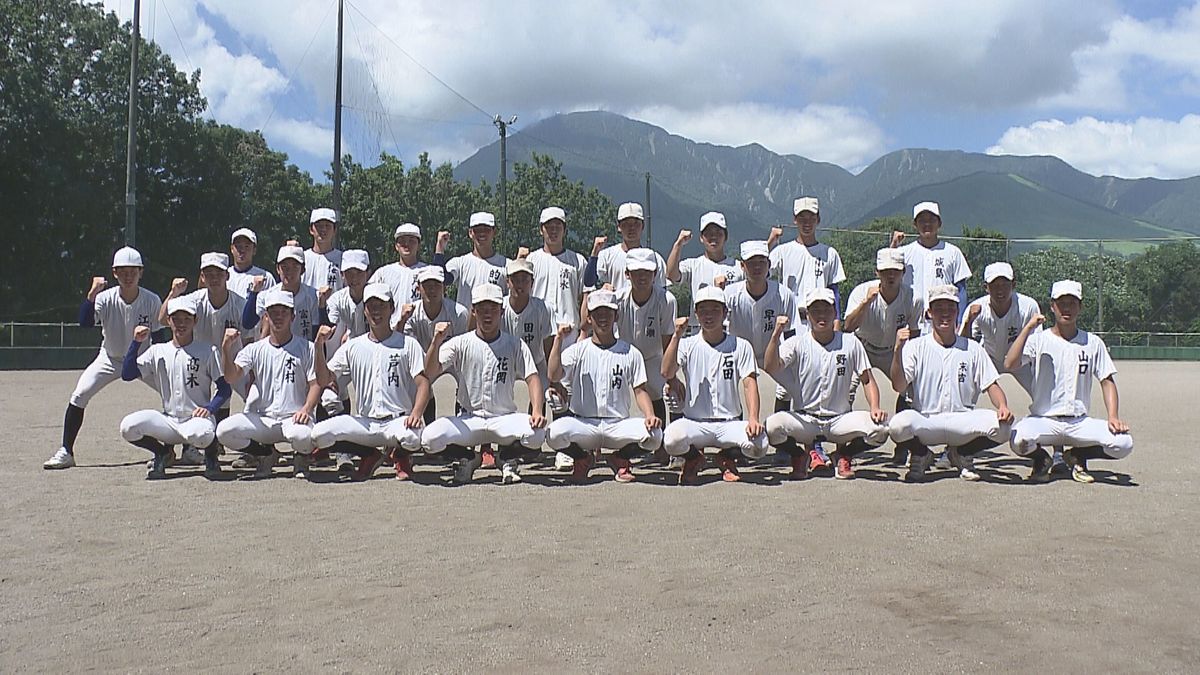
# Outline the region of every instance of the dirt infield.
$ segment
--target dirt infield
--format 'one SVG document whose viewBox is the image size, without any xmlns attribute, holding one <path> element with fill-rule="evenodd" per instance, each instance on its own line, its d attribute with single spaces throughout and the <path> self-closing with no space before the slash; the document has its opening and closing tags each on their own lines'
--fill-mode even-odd
<svg viewBox="0 0 1200 675">
<path fill-rule="evenodd" d="M 143 481 L 148 454 L 120 441 L 117 423 L 126 412 L 155 405 L 155 394 L 142 384 L 114 385 L 92 400 L 77 449 L 80 468 L 50 473 L 39 466 L 58 445 L 63 408 L 77 372 L 0 372 L 5 439 L 0 488 L 4 516 L 0 552 L 0 671 L 255 671 L 823 671 L 861 669 L 913 672 L 974 670 L 1195 672 L 1200 666 L 1200 495 L 1191 404 L 1200 392 L 1200 363 L 1121 363 L 1122 416 L 1133 425 L 1136 450 L 1126 462 L 1093 463 L 1099 482 L 1089 487 L 1061 479 L 1043 487 L 1020 484 L 1029 467 L 1004 451 L 979 462 L 986 482 L 966 483 L 946 472 L 929 485 L 906 485 L 882 462 L 891 445 L 858 463 L 859 480 L 788 483 L 770 466 L 746 472 L 746 482 L 677 488 L 668 473 L 640 467 L 638 483 L 618 485 L 604 469 L 594 485 L 567 488 L 552 470 L 531 470 L 524 485 L 499 486 L 497 471 L 480 471 L 480 484 L 457 489 L 439 487 L 437 465 L 420 465 L 421 484 L 399 484 L 383 469 L 369 483 L 301 482 L 281 467 L 275 480 L 208 482 L 194 470 L 173 470 L 178 479 Z M 1006 379 L 1018 416 L 1028 400 Z"/>
</svg>

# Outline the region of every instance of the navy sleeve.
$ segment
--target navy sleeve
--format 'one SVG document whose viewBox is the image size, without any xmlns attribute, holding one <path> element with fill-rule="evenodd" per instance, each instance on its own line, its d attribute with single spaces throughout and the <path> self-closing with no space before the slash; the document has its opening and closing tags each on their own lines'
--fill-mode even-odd
<svg viewBox="0 0 1200 675">
<path fill-rule="evenodd" d="M 597 270 L 598 256 L 589 256 L 583 276 L 582 282 L 585 287 L 596 287 L 598 280 L 598 274 Z"/>
<path fill-rule="evenodd" d="M 320 307 L 319 310 L 319 319 L 320 325 L 333 327 L 334 325 L 331 319 L 330 319 L 327 307 Z M 314 329 L 314 340 L 315 338 L 315 331 Z"/>
<path fill-rule="evenodd" d="M 835 317 L 842 317 L 842 312 L 840 294 L 839 284 L 835 283 L 830 286 L 833 291 L 835 298 Z"/>
<path fill-rule="evenodd" d="M 231 398 L 231 387 L 222 375 L 216 382 L 216 394 L 207 406 L 204 407 L 211 413 L 215 415 Z"/>
<path fill-rule="evenodd" d="M 94 301 L 90 300 L 85 297 L 79 308 L 78 317 L 78 322 L 81 327 L 89 328 L 95 326 L 95 305 Z"/>
<path fill-rule="evenodd" d="M 967 301 L 966 280 L 962 280 L 955 285 L 958 289 L 958 316 L 957 318 L 960 326 L 964 316 L 967 306 Z"/>
<path fill-rule="evenodd" d="M 241 319 L 244 329 L 253 329 L 258 323 L 260 318 L 256 311 L 258 291 L 249 291 L 247 297 L 246 303 L 244 306 Z"/>
<path fill-rule="evenodd" d="M 451 286 L 454 282 L 455 278 L 452 272 L 447 269 L 445 265 L 446 261 L 446 255 L 443 253 L 435 253 L 432 260 L 432 264 L 442 268 L 444 275 L 444 286 L 447 287 Z"/>
<path fill-rule="evenodd" d="M 133 381 L 139 379 L 140 375 L 140 370 L 137 365 L 138 351 L 141 344 L 136 341 L 132 341 L 123 360 L 122 365 L 121 377 L 123 381 Z"/>
</svg>

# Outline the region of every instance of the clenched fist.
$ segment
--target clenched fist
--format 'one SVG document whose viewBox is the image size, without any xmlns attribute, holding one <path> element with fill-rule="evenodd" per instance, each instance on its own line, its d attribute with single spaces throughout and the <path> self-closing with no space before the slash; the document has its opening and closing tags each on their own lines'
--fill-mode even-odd
<svg viewBox="0 0 1200 675">
<path fill-rule="evenodd" d="M 909 327 L 906 326 L 901 328 L 897 332 L 896 343 L 898 347 L 904 344 L 909 340 L 911 335 L 911 331 Z"/>
<path fill-rule="evenodd" d="M 782 333 L 786 329 L 790 322 L 789 317 L 785 316 L 777 316 L 774 331 L 776 333 Z"/>
<path fill-rule="evenodd" d="M 435 252 L 440 253 L 445 253 L 446 247 L 448 246 L 450 239 L 450 232 L 442 230 L 438 232 L 435 244 Z"/>
<path fill-rule="evenodd" d="M 676 244 L 684 244 L 688 242 L 692 238 L 693 234 L 690 229 L 681 229 L 677 238 Z"/>
<path fill-rule="evenodd" d="M 530 248 L 522 246 L 518 250 L 516 258 L 519 259 L 526 259 L 530 253 Z"/>
<path fill-rule="evenodd" d="M 332 336 L 334 332 L 334 328 L 332 326 L 322 325 L 318 330 L 315 339 L 315 343 L 319 345 L 325 344 Z"/>
<path fill-rule="evenodd" d="M 88 293 L 88 298 L 94 301 L 97 294 L 105 288 L 107 283 L 104 277 L 93 277 L 91 286 Z"/>
<path fill-rule="evenodd" d="M 596 257 L 604 247 L 607 242 L 607 236 L 599 236 L 594 238 L 593 247 L 591 255 Z"/>
<path fill-rule="evenodd" d="M 133 340 L 140 343 L 145 341 L 150 335 L 150 329 L 146 326 L 139 325 L 135 329 L 133 335 Z"/>
<path fill-rule="evenodd" d="M 251 292 L 261 292 L 266 282 L 266 277 L 263 275 L 256 275 L 251 282 L 250 289 Z"/>
<path fill-rule="evenodd" d="M 233 345 L 240 339 L 240 332 L 235 328 L 226 328 L 222 340 L 222 344 L 225 348 Z"/>
<path fill-rule="evenodd" d="M 172 280 L 169 297 L 177 297 L 183 294 L 186 290 L 188 286 L 188 280 L 185 278 L 175 278 Z"/>
</svg>

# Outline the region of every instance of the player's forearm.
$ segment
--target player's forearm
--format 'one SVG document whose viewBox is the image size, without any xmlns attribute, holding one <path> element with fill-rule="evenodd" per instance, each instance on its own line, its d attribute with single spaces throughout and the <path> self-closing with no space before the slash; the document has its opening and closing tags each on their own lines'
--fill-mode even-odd
<svg viewBox="0 0 1200 675">
<path fill-rule="evenodd" d="M 323 388 L 316 379 L 309 383 L 309 387 L 303 410 L 307 414 L 312 415 L 319 403 L 321 394 Z"/>
<path fill-rule="evenodd" d="M 429 380 L 422 373 L 417 375 L 415 379 L 417 387 L 412 413 L 418 416 L 422 416 L 431 398 L 431 388 Z"/>
<path fill-rule="evenodd" d="M 666 263 L 666 278 L 673 283 L 679 283 L 681 279 L 681 275 L 679 267 L 682 245 L 679 241 L 676 241 L 669 253 Z"/>
<path fill-rule="evenodd" d="M 442 370 L 439 355 L 441 344 L 440 340 L 435 339 L 431 343 L 430 347 L 425 356 L 424 373 L 425 377 L 432 383 L 441 375 Z"/>
<path fill-rule="evenodd" d="M 598 262 L 598 256 L 593 255 L 588 257 L 582 280 L 584 287 L 596 287 L 598 280 L 598 274 L 597 270 Z"/>
<path fill-rule="evenodd" d="M 760 394 L 756 376 L 749 376 L 743 379 L 743 388 L 746 401 L 747 414 L 750 420 L 759 420 L 760 410 Z"/>
<path fill-rule="evenodd" d="M 666 379 L 672 379 L 676 375 L 679 365 L 677 361 L 679 342 L 678 336 L 673 336 L 664 353 L 660 374 Z"/>
<path fill-rule="evenodd" d="M 229 402 L 232 394 L 232 389 L 230 385 L 222 375 L 215 383 L 216 387 L 216 394 L 205 408 L 209 413 L 214 415 Z"/>
<path fill-rule="evenodd" d="M 773 376 L 777 374 L 783 368 L 783 364 L 779 354 L 780 336 L 780 332 L 776 331 L 768 342 L 764 355 L 763 368 L 767 373 Z"/>
<path fill-rule="evenodd" d="M 655 416 L 653 408 L 653 402 L 644 384 L 635 388 L 635 403 L 642 414 L 643 418 L 649 418 Z"/>
<path fill-rule="evenodd" d="M 1007 408 L 1007 399 L 1005 393 L 999 384 L 994 382 L 986 390 L 990 401 L 994 407 L 998 409 L 1003 408 Z"/>
<path fill-rule="evenodd" d="M 861 325 L 862 319 L 869 302 L 864 301 L 856 307 L 846 314 L 843 325 L 843 330 L 847 332 L 854 332 Z"/>
<path fill-rule="evenodd" d="M 1032 328 L 1027 324 L 1018 334 L 1009 348 L 1005 355 L 1004 364 L 1004 369 L 1010 372 L 1016 369 L 1020 366 L 1022 355 Z"/>
<path fill-rule="evenodd" d="M 903 393 L 907 388 L 909 384 L 905 376 L 901 360 L 901 353 L 902 349 L 901 345 L 897 344 L 894 350 L 894 355 L 890 369 L 889 376 L 893 389 L 897 393 Z"/>
<path fill-rule="evenodd" d="M 77 319 L 80 326 L 85 328 L 89 328 L 95 326 L 95 300 L 92 298 L 85 298 L 82 302 L 80 306 Z"/>
<path fill-rule="evenodd" d="M 540 377 L 537 373 L 531 373 L 526 379 L 531 405 L 535 413 L 540 416 L 544 416 L 544 409 L 545 401 L 543 384 Z"/>
<path fill-rule="evenodd" d="M 865 396 L 871 409 L 875 410 L 880 408 L 880 392 L 877 384 L 869 369 L 859 376 L 864 384 Z"/>
<path fill-rule="evenodd" d="M 246 302 L 243 308 L 241 319 L 244 329 L 252 329 L 258 324 L 260 317 L 256 311 L 257 295 L 258 291 L 249 291 Z"/>
<path fill-rule="evenodd" d="M 547 370 L 548 378 L 553 382 L 558 382 L 562 380 L 565 374 L 561 364 L 561 339 L 557 338 L 554 341 L 547 360 Z"/>
<path fill-rule="evenodd" d="M 324 344 L 319 344 L 314 351 L 314 368 L 317 382 L 323 388 L 328 387 L 334 380 L 333 374 L 329 371 L 326 358 L 324 354 Z"/>
<path fill-rule="evenodd" d="M 121 377 L 123 381 L 132 381 L 140 378 L 140 371 L 137 364 L 138 352 L 142 344 L 134 339 L 130 344 L 122 363 Z"/>
<path fill-rule="evenodd" d="M 1110 377 L 1101 381 L 1101 388 L 1104 402 L 1109 419 L 1119 419 L 1119 399 L 1118 390 L 1114 380 Z"/>
</svg>

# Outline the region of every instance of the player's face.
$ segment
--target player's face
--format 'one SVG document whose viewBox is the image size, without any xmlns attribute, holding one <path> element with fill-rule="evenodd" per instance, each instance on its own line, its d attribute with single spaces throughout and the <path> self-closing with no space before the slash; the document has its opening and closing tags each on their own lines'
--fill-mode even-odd
<svg viewBox="0 0 1200 675">
<path fill-rule="evenodd" d="M 313 237 L 315 244 L 323 247 L 332 245 L 336 232 L 336 225 L 330 221 L 326 220 L 320 220 L 310 225 L 310 233 Z"/>
<path fill-rule="evenodd" d="M 589 320 L 596 333 L 602 336 L 610 336 L 613 332 L 613 327 L 616 317 L 616 312 L 612 309 L 608 307 L 600 307 L 589 312 Z"/>
<path fill-rule="evenodd" d="M 474 244 L 481 247 L 490 247 L 495 237 L 495 228 L 485 225 L 478 225 L 470 229 L 470 237 Z"/>
<path fill-rule="evenodd" d="M 231 242 L 230 251 L 236 266 L 243 269 L 251 265 L 256 251 L 256 245 L 248 237 L 240 236 Z"/>
<path fill-rule="evenodd" d="M 502 308 L 500 304 L 492 302 L 481 302 L 474 305 L 473 309 L 476 319 L 476 326 L 485 334 L 493 334 L 499 330 L 499 325 L 502 312 Z"/>
<path fill-rule="evenodd" d="M 347 285 L 356 290 L 361 290 L 366 284 L 369 278 L 369 271 L 352 268 L 343 271 L 343 277 Z"/>
<path fill-rule="evenodd" d="M 627 270 L 626 274 L 633 288 L 641 293 L 646 291 L 652 287 L 656 275 L 655 271 L 639 269 L 637 270 Z"/>
<path fill-rule="evenodd" d="M 1077 322 L 1082 303 L 1079 299 L 1069 295 L 1063 295 L 1051 303 L 1056 317 L 1056 323 L 1062 323 L 1068 325 L 1072 325 Z"/>
<path fill-rule="evenodd" d="M 903 272 L 899 270 L 891 269 L 885 270 L 877 270 L 877 275 L 881 282 L 881 287 L 891 290 L 897 288 L 903 279 Z"/>
<path fill-rule="evenodd" d="M 511 293 L 515 295 L 524 297 L 529 295 L 532 289 L 533 281 L 532 275 L 525 272 L 519 272 L 508 276 L 508 285 Z"/>
<path fill-rule="evenodd" d="M 715 224 L 710 224 L 705 227 L 701 233 L 701 240 L 707 253 L 712 254 L 718 254 L 723 253 L 727 237 L 727 232 L 722 228 Z"/>
<path fill-rule="evenodd" d="M 444 292 L 445 288 L 443 282 L 432 279 L 428 279 L 420 283 L 420 291 L 423 298 L 426 302 L 439 302 L 444 296 Z"/>
<path fill-rule="evenodd" d="M 370 328 L 377 328 L 388 325 L 393 311 L 393 307 L 392 303 L 374 297 L 367 300 L 364 306 L 364 314 Z"/>
<path fill-rule="evenodd" d="M 699 324 L 703 330 L 711 331 L 720 329 L 722 324 L 725 320 L 726 308 L 723 303 L 711 301 L 707 301 L 697 304 L 695 310 Z"/>
<path fill-rule="evenodd" d="M 770 266 L 770 261 L 768 257 L 760 255 L 756 255 L 742 262 L 744 273 L 749 279 L 757 282 L 765 280 L 769 274 Z"/>
<path fill-rule="evenodd" d="M 303 265 L 291 258 L 287 258 L 281 262 L 277 263 L 277 272 L 283 284 L 293 287 L 300 282 L 300 278 L 303 271 Z"/>
<path fill-rule="evenodd" d="M 916 229 L 921 240 L 926 241 L 936 241 L 941 225 L 941 218 L 929 211 L 922 211 L 917 217 L 914 222 Z"/>
<path fill-rule="evenodd" d="M 957 315 L 958 305 L 956 301 L 942 299 L 934 301 L 930 306 L 928 311 L 934 328 L 938 330 L 946 330 L 955 331 L 957 328 Z"/>
<path fill-rule="evenodd" d="M 624 242 L 629 243 L 640 242 L 644 225 L 644 220 L 637 218 L 629 217 L 618 221 L 618 230 L 621 235 Z"/>
<path fill-rule="evenodd" d="M 290 330 L 294 315 L 293 309 L 282 305 L 274 305 L 267 308 L 266 312 L 270 327 L 274 331 L 281 332 L 285 329 Z"/>
<path fill-rule="evenodd" d="M 206 267 L 201 270 L 201 278 L 206 288 L 210 290 L 224 290 L 229 276 L 227 271 L 217 267 Z"/>
<path fill-rule="evenodd" d="M 822 301 L 818 301 L 808 306 L 807 310 L 809 325 L 814 332 L 827 333 L 833 330 L 836 313 L 833 305 Z"/>
<path fill-rule="evenodd" d="M 1000 303 L 1004 302 L 1010 298 L 1014 287 L 1013 281 L 1003 277 L 998 277 L 985 285 L 987 291 L 991 300 L 996 303 Z"/>
<path fill-rule="evenodd" d="M 397 252 L 403 259 L 413 259 L 420 254 L 420 238 L 414 235 L 408 234 L 404 234 L 396 239 L 395 246 Z"/>
<path fill-rule="evenodd" d="M 794 216 L 794 222 L 801 234 L 806 238 L 813 236 L 820 221 L 819 214 L 805 210 Z"/>
<path fill-rule="evenodd" d="M 541 225 L 541 230 L 544 242 L 544 244 L 554 247 L 562 246 L 565 235 L 565 224 L 561 220 L 554 218 Z"/>
<path fill-rule="evenodd" d="M 174 339 L 181 342 L 186 342 L 190 341 L 196 321 L 195 316 L 188 312 L 184 311 L 177 311 L 169 316 L 169 321 Z"/>
<path fill-rule="evenodd" d="M 136 287 L 142 277 L 143 268 L 134 266 L 113 267 L 113 275 L 121 287 L 127 288 Z"/>
</svg>

